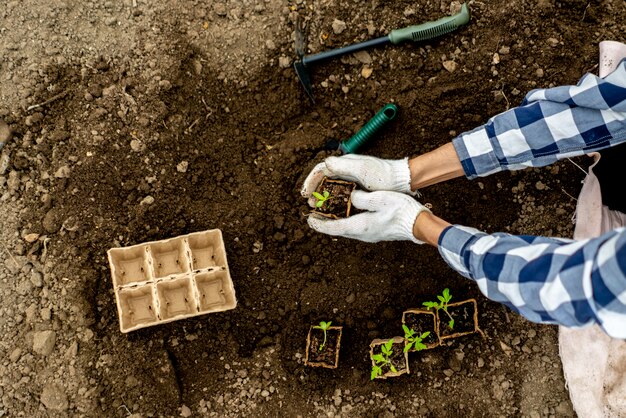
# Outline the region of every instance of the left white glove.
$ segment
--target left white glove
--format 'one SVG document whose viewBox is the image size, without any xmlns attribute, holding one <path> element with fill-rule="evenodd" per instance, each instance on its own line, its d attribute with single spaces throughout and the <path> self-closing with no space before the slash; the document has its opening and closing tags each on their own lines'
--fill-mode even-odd
<svg viewBox="0 0 626 418">
<path fill-rule="evenodd" d="M 319 232 L 334 236 L 339 236 L 369 242 L 409 240 L 420 245 L 424 242 L 416 239 L 413 234 L 413 228 L 415 221 L 421 212 L 430 210 L 408 195 L 397 192 L 385 191 L 368 192 L 356 190 L 352 192 L 352 204 L 355 208 L 367 211 L 344 219 L 332 220 L 311 214 L 308 219 L 308 223 L 311 228 Z"/>
</svg>

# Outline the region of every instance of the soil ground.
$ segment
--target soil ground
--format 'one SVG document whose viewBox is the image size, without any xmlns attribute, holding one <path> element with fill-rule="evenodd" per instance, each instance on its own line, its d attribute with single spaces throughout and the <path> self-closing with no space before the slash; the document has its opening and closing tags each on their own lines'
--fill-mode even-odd
<svg viewBox="0 0 626 418">
<path fill-rule="evenodd" d="M 529 89 L 575 83 L 584 73 L 595 71 L 600 40 L 625 40 L 623 0 L 513 0 L 471 1 L 472 19 L 468 26 L 433 41 L 380 48 L 321 64 L 312 70 L 316 105 L 309 103 L 293 71 L 295 26 L 298 16 L 306 26 L 308 52 L 317 52 L 386 34 L 389 30 L 446 16 L 459 4 L 427 0 L 354 2 L 331 0 L 208 0 L 0 1 L 0 116 L 14 131 L 0 158 L 0 298 L 0 416 L 170 417 L 179 416 L 423 416 L 427 417 L 572 416 L 557 350 L 557 328 L 530 323 L 481 296 L 475 285 L 451 271 L 433 249 L 402 242 L 370 244 L 318 235 L 306 227 L 307 204 L 299 195 L 299 185 L 314 164 L 331 154 L 322 148 L 328 139 L 347 139 L 386 103 L 397 103 L 401 113 L 364 153 L 387 159 L 427 152 L 520 102 Z M 239 304 L 237 309 L 121 334 L 106 257 L 107 249 L 213 228 L 222 229 Z M 447 220 L 495 232 L 571 236 L 575 198 L 584 174 L 568 161 L 550 167 L 496 175 L 477 181 L 457 180 L 424 189 L 421 199 Z M 401 334 L 401 312 L 431 298 L 448 286 L 455 300 L 476 297 L 483 336 L 473 334 L 411 358 L 411 375 L 370 383 L 369 342 Z M 302 365 L 308 328 L 323 319 L 344 326 L 339 369 L 308 369 Z"/>
</svg>

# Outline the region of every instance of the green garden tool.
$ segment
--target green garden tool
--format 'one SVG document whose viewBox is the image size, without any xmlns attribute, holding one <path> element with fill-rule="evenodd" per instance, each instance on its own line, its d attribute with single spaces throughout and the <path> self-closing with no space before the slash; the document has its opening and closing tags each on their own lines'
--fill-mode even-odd
<svg viewBox="0 0 626 418">
<path fill-rule="evenodd" d="M 309 98 L 314 102 L 314 98 L 308 68 L 313 63 L 359 51 L 371 47 L 385 45 L 389 43 L 396 44 L 406 41 L 418 42 L 434 38 L 445 34 L 455 30 L 459 27 L 468 23 L 470 19 L 470 10 L 465 2 L 461 8 L 460 12 L 453 16 L 445 17 L 433 22 L 428 22 L 400 29 L 392 30 L 388 35 L 367 41 L 340 48 L 311 55 L 302 55 L 301 60 L 294 63 L 294 67 L 299 78 Z"/>
</svg>

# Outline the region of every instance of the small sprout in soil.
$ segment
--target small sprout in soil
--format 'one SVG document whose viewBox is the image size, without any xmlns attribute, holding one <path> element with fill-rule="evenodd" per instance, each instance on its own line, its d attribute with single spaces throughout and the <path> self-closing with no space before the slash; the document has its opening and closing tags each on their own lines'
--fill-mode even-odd
<svg viewBox="0 0 626 418">
<path fill-rule="evenodd" d="M 389 367 L 393 373 L 397 373 L 397 370 L 391 362 L 390 357 L 392 354 L 393 339 L 390 339 L 389 341 L 381 346 L 381 353 L 373 355 L 372 358 L 376 364 L 372 366 L 371 376 L 371 380 L 373 380 L 378 376 L 382 375 L 382 367 L 385 366 L 389 366 Z"/>
<path fill-rule="evenodd" d="M 314 192 L 312 193 L 313 195 L 317 200 L 316 204 L 316 208 L 321 208 L 324 204 L 330 197 L 330 193 L 328 191 L 324 191 L 323 194 L 317 193 L 319 192 Z"/>
<path fill-rule="evenodd" d="M 319 346 L 319 351 L 322 351 L 325 346 L 327 339 L 327 331 L 330 327 L 332 323 L 331 321 L 327 322 L 321 321 L 318 326 L 313 326 L 314 329 L 320 329 L 322 330 L 324 334 L 324 338 L 323 343 Z"/>
<path fill-rule="evenodd" d="M 421 341 L 430 335 L 430 331 L 423 332 L 420 336 L 415 335 L 415 330 L 409 328 L 403 324 L 402 326 L 405 334 L 404 337 L 408 343 L 405 345 L 404 350 L 405 353 L 409 351 L 413 347 L 416 351 L 420 351 L 425 349 L 428 347 Z"/>
<path fill-rule="evenodd" d="M 440 302 L 431 302 L 433 301 L 424 302 L 423 305 L 428 309 L 434 308 L 438 311 L 443 310 L 449 318 L 450 320 L 448 323 L 449 328 L 452 329 L 454 328 L 454 319 L 450 315 L 448 311 L 448 303 L 451 301 L 452 297 L 449 292 L 449 288 L 445 288 L 442 293 L 442 295 L 438 295 L 437 298 Z"/>
</svg>

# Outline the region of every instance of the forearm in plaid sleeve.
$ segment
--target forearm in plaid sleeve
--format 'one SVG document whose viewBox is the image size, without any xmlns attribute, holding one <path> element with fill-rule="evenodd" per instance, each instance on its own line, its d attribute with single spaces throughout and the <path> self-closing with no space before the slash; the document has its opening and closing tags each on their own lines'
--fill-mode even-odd
<svg viewBox="0 0 626 418">
<path fill-rule="evenodd" d="M 560 159 L 576 156 L 610 147 L 626 141 L 626 61 L 622 61 L 616 70 L 604 79 L 589 74 L 582 78 L 577 86 L 567 86 L 531 91 L 527 96 L 522 106 L 507 111 L 492 118 L 483 126 L 462 134 L 452 141 L 467 178 L 483 177 L 504 170 L 512 170 L 549 165 Z"/>
<path fill-rule="evenodd" d="M 626 229 L 620 228 L 592 240 L 576 241 L 553 238 L 498 234 L 488 235 L 475 229 L 459 226 L 451 226 L 440 235 L 439 251 L 446 262 L 461 274 L 475 281 L 483 294 L 490 299 L 505 304 L 533 322 L 558 324 L 570 327 L 580 327 L 597 322 L 609 335 L 618 338 L 626 338 Z"/>
</svg>

